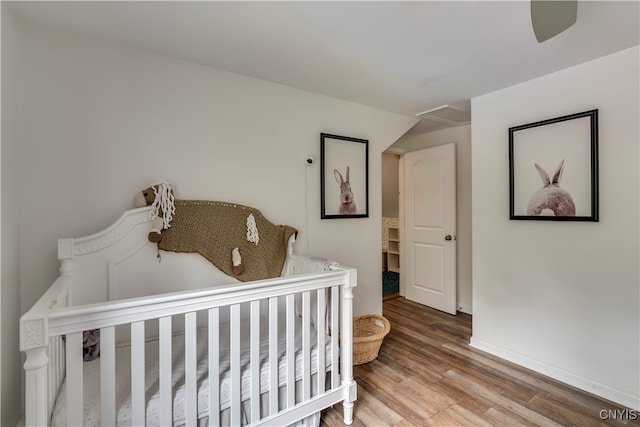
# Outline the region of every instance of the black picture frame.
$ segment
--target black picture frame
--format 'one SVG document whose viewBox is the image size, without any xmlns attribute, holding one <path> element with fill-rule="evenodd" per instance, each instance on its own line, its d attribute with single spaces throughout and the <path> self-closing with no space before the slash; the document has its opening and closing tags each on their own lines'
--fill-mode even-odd
<svg viewBox="0 0 640 427">
<path fill-rule="evenodd" d="M 509 160 L 510 220 L 565 221 L 599 221 L 598 182 L 598 109 L 582 112 L 509 128 Z"/>
<path fill-rule="evenodd" d="M 320 167 L 321 171 L 321 219 L 354 218 L 364 218 L 369 216 L 368 175 L 368 140 L 324 133 L 320 133 L 321 157 Z"/>
</svg>

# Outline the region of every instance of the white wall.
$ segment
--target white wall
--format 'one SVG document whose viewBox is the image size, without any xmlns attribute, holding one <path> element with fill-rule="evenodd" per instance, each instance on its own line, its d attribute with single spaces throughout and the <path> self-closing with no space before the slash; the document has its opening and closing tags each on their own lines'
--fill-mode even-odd
<svg viewBox="0 0 640 427">
<path fill-rule="evenodd" d="M 18 321 L 20 313 L 20 290 L 18 253 L 19 249 L 19 195 L 18 191 L 19 169 L 19 143 L 20 133 L 18 124 L 20 119 L 20 78 L 22 70 L 20 70 L 21 28 L 3 2 L 1 6 L 2 10 L 1 30 L 2 50 L 2 110 L 0 167 L 1 173 L 1 249 L 1 262 L 0 311 L 1 315 L 0 364 L 1 387 L 0 392 L 0 406 L 1 410 L 0 425 L 7 426 L 16 424 L 21 412 L 21 358 L 18 350 Z"/>
<path fill-rule="evenodd" d="M 472 109 L 473 245 L 473 309 L 474 319 L 472 345 L 635 409 L 640 409 L 640 381 L 639 208 L 639 48 L 635 47 L 575 67 L 473 99 Z M 508 217 L 509 190 L 508 179 L 508 127 L 588 110 L 599 108 L 600 222 L 568 222 L 510 221 Z"/>
<path fill-rule="evenodd" d="M 394 145 L 408 152 L 442 145 L 455 142 L 456 148 L 456 196 L 457 258 L 457 306 L 460 311 L 471 314 L 472 310 L 472 264 L 471 195 L 471 125 L 448 128 L 433 132 L 409 137 L 403 137 Z"/>
</svg>

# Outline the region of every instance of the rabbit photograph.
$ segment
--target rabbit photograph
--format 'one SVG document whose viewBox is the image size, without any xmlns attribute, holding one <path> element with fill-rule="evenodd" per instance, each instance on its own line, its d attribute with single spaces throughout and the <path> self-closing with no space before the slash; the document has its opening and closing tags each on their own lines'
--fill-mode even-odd
<svg viewBox="0 0 640 427">
<path fill-rule="evenodd" d="M 325 134 L 321 134 L 321 219 L 342 218 L 351 218 L 368 217 L 368 140 Z"/>
<path fill-rule="evenodd" d="M 574 221 L 598 221 L 598 133 L 597 129 L 598 109 L 526 124 L 509 128 L 509 165 L 510 219 L 521 220 Z"/>
</svg>

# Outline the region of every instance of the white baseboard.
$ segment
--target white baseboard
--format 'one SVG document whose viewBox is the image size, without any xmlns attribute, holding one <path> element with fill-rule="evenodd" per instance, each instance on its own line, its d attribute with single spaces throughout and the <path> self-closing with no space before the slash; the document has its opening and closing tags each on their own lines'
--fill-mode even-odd
<svg viewBox="0 0 640 427">
<path fill-rule="evenodd" d="M 458 311 L 471 315 L 472 315 L 472 307 L 467 305 L 458 305 L 457 310 Z"/>
<path fill-rule="evenodd" d="M 640 396 L 636 395 L 604 385 L 584 377 L 574 374 L 540 361 L 473 337 L 470 338 L 470 346 L 514 363 L 542 374 L 580 389 L 595 395 L 635 410 L 640 410 Z"/>
</svg>

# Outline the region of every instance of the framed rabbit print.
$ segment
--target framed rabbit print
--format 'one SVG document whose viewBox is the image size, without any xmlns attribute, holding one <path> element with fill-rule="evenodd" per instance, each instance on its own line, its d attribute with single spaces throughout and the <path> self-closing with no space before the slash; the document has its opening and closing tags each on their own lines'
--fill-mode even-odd
<svg viewBox="0 0 640 427">
<path fill-rule="evenodd" d="M 347 218 L 359 218 L 368 217 L 368 140 L 321 133 L 321 219 Z"/>
<path fill-rule="evenodd" d="M 510 219 L 515 220 L 590 221 L 598 221 L 598 109 L 578 113 L 509 128 L 510 206 Z"/>
</svg>

